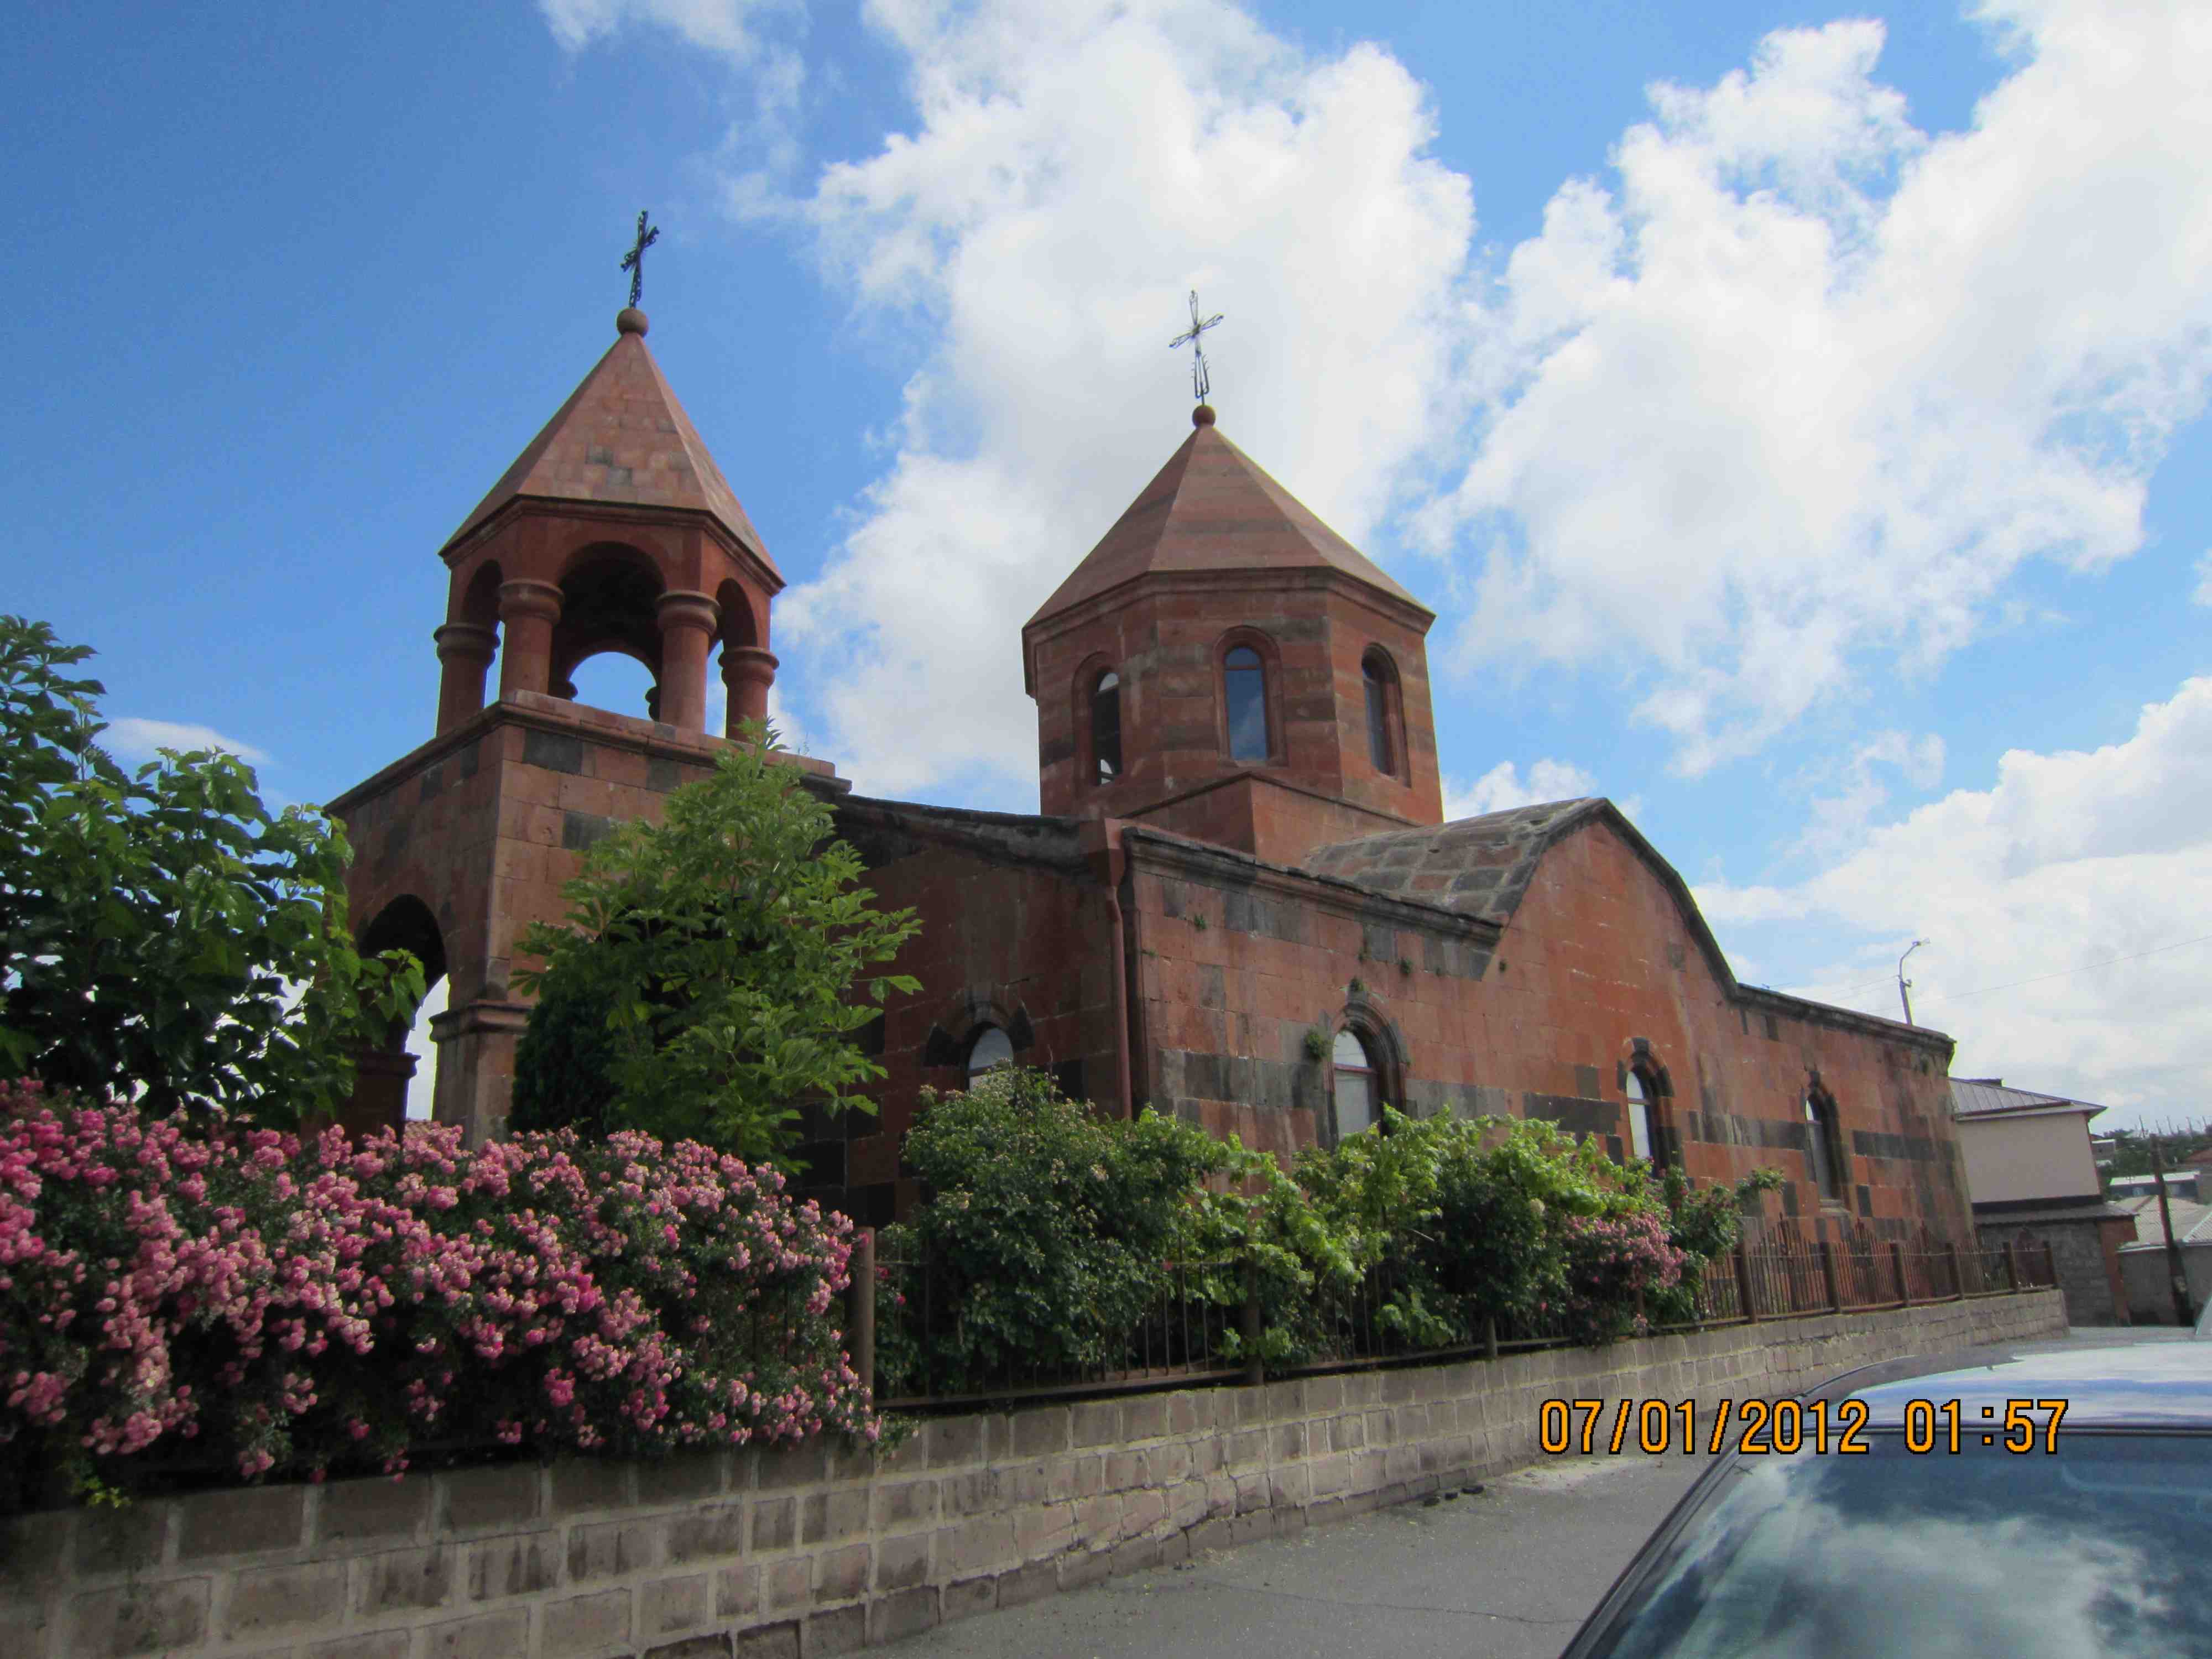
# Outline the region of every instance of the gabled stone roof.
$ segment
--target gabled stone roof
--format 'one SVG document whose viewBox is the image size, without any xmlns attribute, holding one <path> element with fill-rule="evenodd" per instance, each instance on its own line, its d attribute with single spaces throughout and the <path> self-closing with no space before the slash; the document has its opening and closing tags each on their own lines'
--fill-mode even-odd
<svg viewBox="0 0 2212 1659">
<path fill-rule="evenodd" d="M 758 534 L 644 343 L 643 314 L 625 311 L 617 339 L 447 543 L 450 549 L 518 496 L 590 503 L 612 503 L 700 513 L 712 518 L 781 580 Z"/>
<path fill-rule="evenodd" d="M 1151 572 L 1246 572 L 1328 568 L 1350 575 L 1429 617 L 1433 615 L 1392 578 L 1327 526 L 1215 428 L 1203 408 L 1206 417 L 1102 539 L 1030 619 L 1033 626 Z"/>
<path fill-rule="evenodd" d="M 1548 846 L 1572 828 L 1611 806 L 1603 798 L 1593 797 L 1539 804 L 1416 830 L 1382 833 L 1314 848 L 1301 861 L 1303 867 L 1383 893 L 1413 898 L 1503 924 L 1510 919 Z"/>
</svg>

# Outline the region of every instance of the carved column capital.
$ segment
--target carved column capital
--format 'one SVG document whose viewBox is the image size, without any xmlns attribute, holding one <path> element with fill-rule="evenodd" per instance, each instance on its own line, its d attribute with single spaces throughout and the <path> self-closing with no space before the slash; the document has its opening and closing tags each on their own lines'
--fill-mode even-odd
<svg viewBox="0 0 2212 1659">
<path fill-rule="evenodd" d="M 459 660 L 488 665 L 495 653 L 498 635 L 494 629 L 470 623 L 449 623 L 434 629 L 433 635 L 438 656 L 441 661 Z"/>
<path fill-rule="evenodd" d="M 530 579 L 514 579 L 501 582 L 499 591 L 500 611 L 502 620 L 529 618 L 557 623 L 562 612 L 562 591 L 556 585 Z"/>
<path fill-rule="evenodd" d="M 664 636 L 672 629 L 694 629 L 712 635 L 720 623 L 720 607 L 710 595 L 695 591 L 676 590 L 661 594 L 656 604 L 656 621 Z"/>
<path fill-rule="evenodd" d="M 722 677 L 726 685 L 732 689 L 747 684 L 768 685 L 772 683 L 780 663 L 775 654 L 759 647 L 730 647 L 724 650 L 720 662 Z"/>
</svg>

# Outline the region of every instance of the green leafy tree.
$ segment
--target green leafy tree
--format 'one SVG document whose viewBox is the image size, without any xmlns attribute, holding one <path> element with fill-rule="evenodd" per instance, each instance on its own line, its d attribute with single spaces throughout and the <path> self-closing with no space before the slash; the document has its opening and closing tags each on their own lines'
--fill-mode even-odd
<svg viewBox="0 0 2212 1659">
<path fill-rule="evenodd" d="M 351 856 L 341 829 L 318 811 L 295 806 L 273 814 L 261 802 L 252 768 L 225 752 L 160 750 L 160 758 L 127 773 L 98 744 L 100 682 L 73 674 L 91 649 L 60 644 L 47 624 L 2 616 L 0 622 L 0 1073 L 140 1103 L 162 1114 L 191 1103 L 220 1106 L 279 1128 L 337 1109 L 353 1089 L 353 1051 L 410 1016 L 422 994 L 422 968 L 404 951 L 362 960 L 347 926 L 343 872 Z"/>
<path fill-rule="evenodd" d="M 535 924 L 520 943 L 546 966 L 514 975 L 544 1008 L 517 1055 L 517 1091 L 533 1125 L 580 1122 L 639 1128 L 666 1140 L 696 1139 L 755 1160 L 787 1155 L 802 1102 L 834 1110 L 876 1109 L 856 1088 L 884 1075 L 854 1040 L 890 993 L 919 990 L 911 975 L 864 974 L 891 959 L 920 927 L 911 911 L 877 911 L 857 853 L 834 836 L 831 810 L 805 789 L 795 768 L 771 758 L 775 734 L 757 722 L 721 757 L 714 774 L 671 793 L 662 822 L 632 821 L 592 845 L 564 893 L 567 925 Z M 858 981 L 868 1000 L 849 1001 Z"/>
</svg>

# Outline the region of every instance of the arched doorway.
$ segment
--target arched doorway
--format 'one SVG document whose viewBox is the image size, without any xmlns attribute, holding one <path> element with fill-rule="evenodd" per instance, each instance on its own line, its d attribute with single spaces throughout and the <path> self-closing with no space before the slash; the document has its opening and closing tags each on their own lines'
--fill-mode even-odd
<svg viewBox="0 0 2212 1659">
<path fill-rule="evenodd" d="M 338 1116 L 350 1134 L 360 1135 L 398 1124 L 410 1115 L 417 1097 L 426 1103 L 435 1078 L 434 1050 L 428 1042 L 428 1019 L 445 1007 L 447 968 L 441 929 L 427 904 L 411 894 L 391 900 L 361 932 L 357 948 L 364 957 L 393 949 L 405 949 L 422 963 L 426 991 L 423 1000 L 410 1019 L 392 1022 L 383 1042 L 356 1053 L 356 1079 L 353 1097 Z M 433 1061 L 428 1068 L 419 1065 L 425 1056 Z"/>
</svg>

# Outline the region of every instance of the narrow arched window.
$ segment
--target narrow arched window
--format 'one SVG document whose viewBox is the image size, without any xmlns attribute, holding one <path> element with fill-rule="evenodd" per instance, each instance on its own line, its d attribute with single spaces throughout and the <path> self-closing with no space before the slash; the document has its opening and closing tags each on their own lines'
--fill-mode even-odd
<svg viewBox="0 0 2212 1659">
<path fill-rule="evenodd" d="M 986 1025 L 980 1028 L 971 1042 L 966 1068 L 970 1079 L 1000 1066 L 1012 1064 L 1013 1052 L 1010 1038 L 1005 1030 L 994 1025 Z"/>
<path fill-rule="evenodd" d="M 1223 659 L 1230 757 L 1233 760 L 1266 761 L 1270 754 L 1264 664 L 1258 652 L 1248 645 L 1232 647 Z"/>
<path fill-rule="evenodd" d="M 1363 661 L 1367 730 L 1371 764 L 1377 772 L 1395 775 L 1398 769 L 1392 735 L 1389 675 L 1388 666 L 1377 653 L 1370 653 Z"/>
<path fill-rule="evenodd" d="M 1844 1164 L 1837 1125 L 1834 1103 L 1821 1092 L 1808 1089 L 1802 1101 L 1807 1130 L 1808 1157 L 1814 1181 L 1823 1198 L 1838 1200 L 1842 1195 Z"/>
<path fill-rule="evenodd" d="M 1373 1127 L 1378 1117 L 1377 1070 L 1361 1034 L 1348 1028 L 1340 1032 L 1334 1042 L 1332 1056 L 1334 1076 L 1333 1093 L 1336 1136 L 1340 1139 Z"/>
<path fill-rule="evenodd" d="M 1096 785 L 1108 784 L 1121 775 L 1122 762 L 1120 683 L 1117 673 L 1109 669 L 1101 674 L 1092 688 L 1090 709 L 1092 782 Z"/>
<path fill-rule="evenodd" d="M 1652 1091 L 1640 1071 L 1631 1069 L 1626 1073 L 1626 1113 L 1631 1152 L 1634 1157 L 1656 1160 L 1658 1144 Z"/>
</svg>

